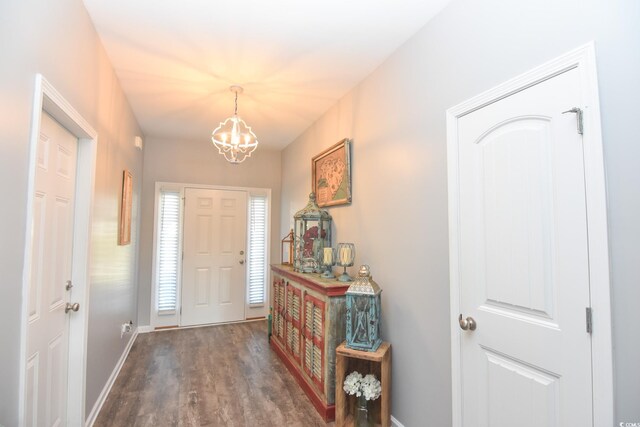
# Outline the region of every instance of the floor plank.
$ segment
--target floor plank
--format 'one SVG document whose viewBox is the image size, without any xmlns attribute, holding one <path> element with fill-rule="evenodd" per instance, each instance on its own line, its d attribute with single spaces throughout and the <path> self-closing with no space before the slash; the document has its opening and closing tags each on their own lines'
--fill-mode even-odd
<svg viewBox="0 0 640 427">
<path fill-rule="evenodd" d="M 275 426 L 326 427 L 334 424 L 325 424 L 285 366 L 269 348 L 267 340 L 266 321 L 155 332 L 139 335 L 98 417 L 94 426 Z"/>
</svg>

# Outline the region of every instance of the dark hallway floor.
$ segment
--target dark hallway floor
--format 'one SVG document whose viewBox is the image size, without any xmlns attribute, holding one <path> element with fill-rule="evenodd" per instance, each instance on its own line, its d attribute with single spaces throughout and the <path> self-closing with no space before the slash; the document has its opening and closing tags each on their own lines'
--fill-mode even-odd
<svg viewBox="0 0 640 427">
<path fill-rule="evenodd" d="M 285 366 L 270 349 L 267 340 L 266 321 L 165 331 L 139 335 L 94 425 L 98 427 L 109 426 L 279 426 L 326 426 Z"/>
</svg>

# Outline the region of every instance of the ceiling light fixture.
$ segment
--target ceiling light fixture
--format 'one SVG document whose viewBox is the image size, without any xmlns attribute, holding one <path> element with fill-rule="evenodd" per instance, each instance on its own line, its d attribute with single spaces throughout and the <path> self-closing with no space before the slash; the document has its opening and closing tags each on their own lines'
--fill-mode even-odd
<svg viewBox="0 0 640 427">
<path fill-rule="evenodd" d="M 238 94 L 243 92 L 243 88 L 236 85 L 232 85 L 229 90 L 235 94 L 235 102 L 234 115 L 228 118 L 215 129 L 212 134 L 212 142 L 218 149 L 219 153 L 223 155 L 228 162 L 235 164 L 243 162 L 246 158 L 250 157 L 252 153 L 257 147 L 259 143 L 256 136 L 251 129 L 237 114 L 237 106 Z"/>
</svg>

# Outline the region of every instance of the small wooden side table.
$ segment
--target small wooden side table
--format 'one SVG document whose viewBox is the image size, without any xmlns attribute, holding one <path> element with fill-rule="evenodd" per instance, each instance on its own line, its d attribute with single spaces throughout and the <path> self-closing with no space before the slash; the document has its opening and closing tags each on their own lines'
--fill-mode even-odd
<svg viewBox="0 0 640 427">
<path fill-rule="evenodd" d="M 346 346 L 345 341 L 336 348 L 336 397 L 335 401 L 336 415 L 336 427 L 349 426 L 353 425 L 352 415 L 354 411 L 356 398 L 345 393 L 343 387 L 345 376 L 355 370 L 364 375 L 371 373 L 380 379 L 382 392 L 380 397 L 371 404 L 375 422 L 383 427 L 390 427 L 391 423 L 390 401 L 391 383 L 391 345 L 387 342 L 383 342 L 375 352 L 370 352 L 351 349 Z"/>
</svg>

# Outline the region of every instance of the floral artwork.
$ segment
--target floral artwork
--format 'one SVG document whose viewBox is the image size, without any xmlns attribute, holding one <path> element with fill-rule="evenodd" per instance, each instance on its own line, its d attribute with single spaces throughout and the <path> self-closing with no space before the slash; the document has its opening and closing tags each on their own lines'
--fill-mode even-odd
<svg viewBox="0 0 640 427">
<path fill-rule="evenodd" d="M 337 144 L 324 151 L 312 159 L 312 170 L 313 190 L 316 195 L 316 199 L 319 207 L 351 203 L 350 142 L 347 138 Z"/>
<path fill-rule="evenodd" d="M 345 191 L 344 185 L 346 182 L 344 173 L 346 166 L 346 164 L 342 158 L 334 153 L 330 156 L 329 156 L 320 164 L 319 169 L 320 174 L 317 183 L 318 191 L 321 199 L 330 200 L 334 200 L 338 196 L 343 196 L 343 194 L 338 194 L 338 192 L 344 193 Z"/>
</svg>

